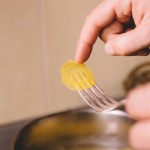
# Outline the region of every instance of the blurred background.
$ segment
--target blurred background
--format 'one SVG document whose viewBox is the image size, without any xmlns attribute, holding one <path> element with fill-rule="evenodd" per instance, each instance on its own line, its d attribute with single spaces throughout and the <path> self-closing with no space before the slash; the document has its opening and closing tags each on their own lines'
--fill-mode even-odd
<svg viewBox="0 0 150 150">
<path fill-rule="evenodd" d="M 99 4 L 100 0 L 62 0 L 64 1 L 56 0 L 0 0 L 0 80 L 0 125 L 40 116 L 64 110 L 80 107 L 86 105 L 85 103 L 77 93 L 69 90 L 61 84 L 60 70 L 60 66 L 66 61 L 70 59 L 74 59 L 77 40 L 79 36 L 81 28 L 88 13 Z M 104 45 L 99 39 L 94 46 L 92 54 L 89 60 L 86 62 L 93 71 L 97 82 L 104 91 L 113 98 L 123 97 L 125 94 L 123 87 L 123 83 L 130 71 L 138 65 L 150 59 L 147 57 L 112 57 L 107 55 L 104 50 Z"/>
</svg>

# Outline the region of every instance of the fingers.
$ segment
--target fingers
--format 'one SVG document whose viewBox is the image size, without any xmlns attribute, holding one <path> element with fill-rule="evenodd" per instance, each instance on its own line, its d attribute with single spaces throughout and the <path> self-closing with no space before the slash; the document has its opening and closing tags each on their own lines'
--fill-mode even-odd
<svg viewBox="0 0 150 150">
<path fill-rule="evenodd" d="M 130 56 L 148 56 L 150 53 L 150 49 L 148 48 L 144 48 L 144 49 L 137 51 L 129 55 Z"/>
<path fill-rule="evenodd" d="M 124 32 L 124 28 L 123 24 L 119 22 L 116 20 L 114 21 L 113 22 L 103 29 L 102 30 L 99 34 L 100 39 L 104 41 L 105 42 L 106 42 L 112 39 L 118 35 L 119 34 L 123 32 Z"/>
<path fill-rule="evenodd" d="M 129 93 L 127 100 L 126 107 L 127 111 L 129 114 L 137 119 L 145 119 L 150 118 L 150 82 L 149 84 L 143 85 L 138 87 Z"/>
<path fill-rule="evenodd" d="M 148 55 L 149 52 L 148 47 L 150 47 L 150 41 L 149 37 L 150 33 L 150 27 L 149 29 L 150 24 L 149 13 L 149 6 L 147 5 L 148 1 L 142 2 L 144 1 L 138 1 L 140 5 L 136 5 L 138 4 L 130 0 L 123 1 L 121 0 L 115 0 L 109 1 L 111 0 L 104 0 L 98 7 L 93 10 L 87 18 L 81 32 L 77 47 L 76 52 L 75 60 L 80 63 L 82 63 L 86 61 L 89 57 L 91 53 L 93 45 L 95 42 L 98 36 L 100 31 L 103 30 L 101 38 L 106 42 L 105 50 L 106 50 L 108 54 L 113 55 L 125 56 L 132 55 Z M 135 29 L 132 30 L 118 33 L 118 31 L 112 32 L 114 33 L 109 32 L 106 38 L 106 34 L 104 35 L 104 30 L 108 32 L 108 27 L 112 28 L 111 24 L 114 20 L 118 20 L 120 22 L 128 26 L 130 25 L 126 23 L 135 23 L 136 25 Z M 147 49 L 146 54 L 145 53 L 145 49 Z M 143 7 L 145 7 L 145 10 L 143 10 Z M 137 13 L 137 10 L 141 10 L 139 11 Z M 134 17 L 134 21 L 132 20 Z M 130 7 L 133 6 L 134 4 L 134 7 Z"/>
<path fill-rule="evenodd" d="M 136 52 L 137 51 L 142 49 L 147 48 L 150 46 L 150 39 L 148 38 L 150 33 L 150 29 L 149 26 L 145 25 L 141 25 L 136 28 L 132 30 L 125 33 L 120 34 L 118 35 L 114 38 L 106 42 L 105 48 L 108 54 L 113 55 L 115 55 L 126 56 Z"/>
<path fill-rule="evenodd" d="M 111 55 L 121 55 L 140 56 L 145 56 L 149 55 L 150 51 L 150 49 L 148 48 L 144 48 L 140 50 L 137 51 L 137 48 L 145 47 L 150 44 L 150 40 L 146 42 L 142 46 L 141 42 L 142 44 L 144 40 L 142 41 L 141 39 L 134 37 L 134 35 L 130 34 L 133 33 L 134 32 L 131 32 L 134 29 L 128 28 L 126 29 L 123 24 L 115 20 L 115 21 L 103 29 L 100 33 L 99 37 L 105 42 L 109 43 L 113 43 L 113 47 L 112 49 L 111 45 L 106 45 L 106 51 Z M 117 39 L 121 40 L 121 37 L 129 39 L 128 41 L 122 39 L 123 42 L 124 40 L 124 44 L 122 44 L 118 41 L 115 39 L 119 38 Z M 125 34 L 123 35 L 126 37 L 120 36 L 120 32 L 122 34 L 124 31 L 132 33 Z M 132 41 L 131 38 L 133 37 L 129 37 L 129 35 L 133 36 L 134 39 Z M 129 50 L 128 46 L 129 48 L 128 44 L 133 46 L 131 47 Z M 144 30 L 140 29 L 138 29 L 142 32 L 144 32 Z M 136 45 L 140 45 L 137 47 L 135 48 L 135 47 Z M 121 44 L 119 46 L 118 48 L 118 43 Z M 135 42 L 135 39 L 138 39 L 136 41 L 138 42 Z M 132 47 L 133 47 L 136 49 L 134 50 Z M 111 47 L 111 51 L 109 50 Z M 140 36 L 142 34 L 141 32 Z M 114 51 L 112 50 L 113 48 L 114 50 Z M 137 34 L 139 34 L 138 32 Z M 149 39 L 148 37 L 147 39 Z M 129 40 L 129 44 L 128 42 Z M 146 33 L 146 30 L 145 31 Z M 147 33 L 146 34 L 147 36 Z M 136 37 L 136 34 L 135 35 Z"/>
<path fill-rule="evenodd" d="M 103 29 L 102 30 L 99 34 L 100 39 L 105 42 L 112 40 L 120 34 L 124 32 L 128 32 L 132 30 L 133 30 L 133 28 L 129 28 L 130 26 L 129 27 L 127 23 L 127 26 L 126 26 L 120 22 L 116 20 Z M 148 56 L 150 52 L 150 49 L 149 48 L 145 48 L 143 49 L 129 54 L 129 56 Z M 115 55 L 117 55 L 116 53 Z"/>
<path fill-rule="evenodd" d="M 141 150 L 149 150 L 150 148 L 150 141 L 149 143 L 150 135 L 150 83 L 145 84 L 147 85 L 143 85 L 138 87 L 130 92 L 127 98 L 126 105 L 126 109 L 129 114 L 138 120 L 138 122 L 134 125 L 131 128 L 129 134 L 129 140 L 130 144 L 134 149 Z"/>
<path fill-rule="evenodd" d="M 103 27 L 107 26 L 109 24 L 114 20 L 115 16 L 114 6 L 115 6 L 114 1 L 105 0 L 96 8 L 91 13 L 87 18 L 81 32 L 77 47 L 76 52 L 75 60 L 80 63 L 81 63 L 87 60 L 90 55 L 91 51 L 92 51 L 92 47 L 96 40 L 99 35 L 99 33 Z"/>
<path fill-rule="evenodd" d="M 150 120 L 145 121 L 139 122 L 134 125 L 132 126 L 134 127 L 131 127 L 129 136 L 129 140 L 130 144 L 134 149 L 139 150 L 149 150 L 150 148 Z"/>
</svg>

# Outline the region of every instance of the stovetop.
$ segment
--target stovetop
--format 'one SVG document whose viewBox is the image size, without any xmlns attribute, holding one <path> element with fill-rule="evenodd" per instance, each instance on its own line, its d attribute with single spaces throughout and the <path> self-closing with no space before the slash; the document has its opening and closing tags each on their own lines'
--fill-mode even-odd
<svg viewBox="0 0 150 150">
<path fill-rule="evenodd" d="M 18 133 L 24 126 L 30 122 L 29 120 L 25 120 L 27 121 L 23 121 L 14 123 L 7 125 L 0 126 L 0 150 L 14 150 L 12 149 L 13 145 L 13 144 Z"/>
</svg>

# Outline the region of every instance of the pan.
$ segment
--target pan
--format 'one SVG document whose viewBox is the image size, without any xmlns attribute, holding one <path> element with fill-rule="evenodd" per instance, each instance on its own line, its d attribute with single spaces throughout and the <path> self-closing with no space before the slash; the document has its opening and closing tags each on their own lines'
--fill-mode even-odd
<svg viewBox="0 0 150 150">
<path fill-rule="evenodd" d="M 128 116 L 124 111 L 120 110 L 116 110 L 109 112 L 100 114 L 95 112 L 89 108 L 82 108 L 76 109 L 53 114 L 48 116 L 42 117 L 33 121 L 27 125 L 21 130 L 16 139 L 12 150 L 131 150 L 128 141 L 128 133 L 131 126 L 135 121 Z"/>
</svg>

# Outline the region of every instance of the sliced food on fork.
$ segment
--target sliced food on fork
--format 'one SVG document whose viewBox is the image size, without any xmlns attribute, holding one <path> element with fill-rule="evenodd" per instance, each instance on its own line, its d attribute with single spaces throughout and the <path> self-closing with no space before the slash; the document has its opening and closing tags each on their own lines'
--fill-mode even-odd
<svg viewBox="0 0 150 150">
<path fill-rule="evenodd" d="M 85 102 L 96 111 L 99 112 L 109 111 L 115 109 L 120 106 L 123 105 L 124 105 L 125 100 L 118 101 L 111 98 L 107 95 L 102 90 L 96 83 L 94 76 L 92 72 L 87 66 L 86 64 L 79 64 L 72 60 L 70 60 L 62 65 L 61 70 L 62 81 L 64 85 L 68 87 L 69 89 L 78 91 L 78 92 Z"/>
</svg>

